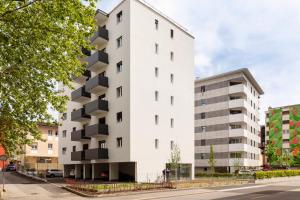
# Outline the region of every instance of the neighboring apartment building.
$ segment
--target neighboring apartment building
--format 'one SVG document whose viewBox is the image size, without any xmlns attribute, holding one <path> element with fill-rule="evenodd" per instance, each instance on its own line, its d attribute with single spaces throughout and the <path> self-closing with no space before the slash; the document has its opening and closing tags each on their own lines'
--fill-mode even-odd
<svg viewBox="0 0 300 200">
<path fill-rule="evenodd" d="M 64 177 L 75 175 L 75 178 L 143 181 L 155 181 L 161 178 L 162 173 L 170 159 L 170 155 L 174 145 L 179 146 L 181 154 L 181 175 L 193 177 L 194 163 L 193 103 L 194 95 L 193 91 L 194 69 L 194 38 L 183 28 L 141 0 L 124 0 L 108 14 L 98 10 L 96 17 L 99 28 L 95 35 L 91 39 L 97 50 L 87 54 L 87 69 L 83 76 L 74 80 L 75 91 L 59 85 L 71 99 L 67 106 L 67 112 L 62 114 L 61 126 L 59 127 L 60 145 L 59 149 L 60 161 L 64 166 Z"/>
<path fill-rule="evenodd" d="M 44 141 L 40 140 L 33 143 L 32 144 L 31 146 L 27 145 L 24 148 L 24 154 L 18 155 L 16 158 L 20 165 L 25 167 L 25 169 L 46 169 L 47 167 L 52 168 L 59 168 L 58 163 L 58 125 L 56 124 L 44 124 L 40 123 L 38 126 L 42 134 L 42 138 Z M 42 164 L 43 163 L 48 163 L 48 165 Z M 53 165 L 50 164 L 52 163 Z"/>
<path fill-rule="evenodd" d="M 298 105 L 291 105 L 273 108 L 271 106 L 266 113 L 266 144 L 273 144 L 276 149 L 276 153 L 281 156 L 282 151 L 285 150 L 290 151 L 293 155 L 295 159 L 295 164 L 300 166 L 300 104 Z"/>
<path fill-rule="evenodd" d="M 196 172 L 205 171 L 209 170 L 209 166 L 208 161 L 210 153 L 210 146 L 213 146 L 216 165 L 216 171 L 221 172 L 233 172 L 236 166 L 241 166 L 244 168 L 255 168 L 259 166 L 259 159 L 260 151 L 259 146 L 260 140 L 259 133 L 260 129 L 259 122 L 259 99 L 263 92 L 260 86 L 248 70 L 244 68 L 234 71 L 213 76 L 195 81 L 195 162 Z"/>
<path fill-rule="evenodd" d="M 259 146 L 261 150 L 260 161 L 260 166 L 265 166 L 267 164 L 267 160 L 265 152 L 266 144 L 266 136 L 265 125 L 261 125 L 260 128 L 260 134 L 259 132 L 260 140 L 260 144 Z"/>
</svg>

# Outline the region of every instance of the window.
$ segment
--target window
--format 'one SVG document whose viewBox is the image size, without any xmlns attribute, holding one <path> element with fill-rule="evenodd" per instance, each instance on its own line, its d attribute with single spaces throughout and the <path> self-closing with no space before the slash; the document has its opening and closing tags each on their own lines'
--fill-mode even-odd
<svg viewBox="0 0 300 200">
<path fill-rule="evenodd" d="M 241 158 L 242 157 L 242 153 L 238 152 L 232 152 L 234 153 L 230 153 L 230 158 Z"/>
<path fill-rule="evenodd" d="M 116 89 L 117 96 L 118 98 L 122 96 L 122 86 L 121 86 L 117 88 Z"/>
<path fill-rule="evenodd" d="M 62 116 L 62 120 L 66 120 L 67 118 L 67 113 L 63 113 Z"/>
<path fill-rule="evenodd" d="M 172 29 L 170 29 L 170 36 L 173 40 L 174 36 L 174 30 Z"/>
<path fill-rule="evenodd" d="M 117 37 L 117 48 L 120 48 L 122 45 L 122 37 L 121 35 L 118 39 Z"/>
<path fill-rule="evenodd" d="M 205 119 L 205 113 L 201 113 L 201 119 Z"/>
<path fill-rule="evenodd" d="M 205 140 L 201 140 L 201 146 L 205 146 L 206 145 L 206 141 Z"/>
<path fill-rule="evenodd" d="M 53 134 L 52 130 L 48 130 L 48 136 L 52 136 Z"/>
<path fill-rule="evenodd" d="M 174 142 L 175 141 L 171 140 L 170 145 L 170 149 L 173 150 L 174 148 Z"/>
<path fill-rule="evenodd" d="M 253 118 L 253 116 L 251 112 L 251 121 Z"/>
<path fill-rule="evenodd" d="M 158 149 L 159 147 L 159 140 L 157 139 L 155 139 L 155 149 Z"/>
<path fill-rule="evenodd" d="M 171 105 L 174 105 L 174 96 L 172 96 L 171 95 L 170 100 Z"/>
<path fill-rule="evenodd" d="M 206 91 L 206 87 L 205 86 L 201 86 L 200 89 L 201 93 L 204 93 Z"/>
<path fill-rule="evenodd" d="M 63 130 L 62 135 L 63 138 L 65 138 L 67 133 L 67 130 Z"/>
<path fill-rule="evenodd" d="M 159 70 L 156 66 L 155 68 L 155 77 L 158 77 L 159 75 Z"/>
<path fill-rule="evenodd" d="M 173 61 L 174 59 L 174 52 L 171 51 L 170 54 L 170 60 Z"/>
<path fill-rule="evenodd" d="M 156 42 L 155 44 L 155 52 L 157 55 L 159 50 L 159 46 Z"/>
<path fill-rule="evenodd" d="M 205 126 L 201 126 L 201 132 L 206 132 L 206 127 Z"/>
<path fill-rule="evenodd" d="M 174 126 L 174 118 L 171 118 L 170 121 L 170 127 L 173 128 Z"/>
<path fill-rule="evenodd" d="M 58 137 L 58 131 L 56 131 L 55 134 L 56 137 Z"/>
<path fill-rule="evenodd" d="M 117 120 L 118 123 L 122 122 L 122 112 L 119 112 L 116 114 Z"/>
<path fill-rule="evenodd" d="M 170 82 L 173 83 L 174 81 L 174 75 L 172 74 L 170 74 Z"/>
<path fill-rule="evenodd" d="M 72 149 L 73 152 L 76 152 L 76 146 L 73 146 Z"/>
<path fill-rule="evenodd" d="M 62 154 L 65 155 L 67 150 L 67 149 L 68 148 L 64 147 L 62 149 Z"/>
<path fill-rule="evenodd" d="M 251 133 L 253 133 L 253 127 L 251 125 Z"/>
<path fill-rule="evenodd" d="M 200 102 L 201 107 L 202 106 L 206 105 L 206 99 L 201 99 Z"/>
<path fill-rule="evenodd" d="M 53 144 L 49 143 L 48 146 L 48 150 L 53 150 Z"/>
<path fill-rule="evenodd" d="M 155 115 L 155 124 L 158 125 L 159 123 L 159 116 L 157 115 Z"/>
<path fill-rule="evenodd" d="M 155 20 L 155 29 L 158 30 L 159 26 L 159 22 L 156 18 Z"/>
<path fill-rule="evenodd" d="M 117 23 L 120 23 L 122 20 L 122 14 L 123 16 L 122 11 L 121 11 L 116 15 L 117 17 Z"/>
<path fill-rule="evenodd" d="M 33 150 L 37 150 L 38 148 L 38 144 L 37 143 L 33 143 L 31 146 L 32 151 Z"/>
<path fill-rule="evenodd" d="M 117 142 L 117 146 L 118 148 L 122 147 L 122 137 L 118 137 L 116 140 Z"/>
<path fill-rule="evenodd" d="M 73 127 L 72 132 L 75 132 L 76 131 L 76 127 Z"/>
<path fill-rule="evenodd" d="M 121 61 L 117 63 L 117 73 L 121 72 L 123 68 L 123 66 L 122 61 Z"/>
<path fill-rule="evenodd" d="M 155 101 L 158 101 L 159 97 L 159 92 L 157 91 L 155 91 Z"/>
</svg>

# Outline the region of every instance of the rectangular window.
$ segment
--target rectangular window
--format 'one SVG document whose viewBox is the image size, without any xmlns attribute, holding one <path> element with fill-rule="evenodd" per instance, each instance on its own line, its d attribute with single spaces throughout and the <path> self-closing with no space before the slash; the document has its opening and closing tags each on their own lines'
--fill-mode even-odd
<svg viewBox="0 0 300 200">
<path fill-rule="evenodd" d="M 117 146 L 118 148 L 122 147 L 122 137 L 118 137 L 116 140 L 117 142 Z"/>
<path fill-rule="evenodd" d="M 62 116 L 62 120 L 66 120 L 67 118 L 67 113 L 63 113 Z"/>
<path fill-rule="evenodd" d="M 118 123 L 122 122 L 122 112 L 118 112 L 116 115 L 117 121 Z"/>
<path fill-rule="evenodd" d="M 52 130 L 48 130 L 48 136 L 52 136 L 53 134 Z"/>
<path fill-rule="evenodd" d="M 206 132 L 206 127 L 205 126 L 201 126 L 201 132 Z"/>
<path fill-rule="evenodd" d="M 201 140 L 201 146 L 205 146 L 206 145 L 206 141 L 205 140 Z"/>
<path fill-rule="evenodd" d="M 76 152 L 76 146 L 73 146 L 72 149 L 73 152 Z"/>
<path fill-rule="evenodd" d="M 159 123 L 159 116 L 157 115 L 155 115 L 155 124 L 158 125 Z"/>
<path fill-rule="evenodd" d="M 155 29 L 158 30 L 159 26 L 159 22 L 156 18 L 155 20 Z"/>
<path fill-rule="evenodd" d="M 174 75 L 172 74 L 170 74 L 170 82 L 173 83 L 174 81 Z"/>
<path fill-rule="evenodd" d="M 201 93 L 204 93 L 206 90 L 206 86 L 201 86 L 200 89 Z"/>
<path fill-rule="evenodd" d="M 123 65 L 121 60 L 120 62 L 119 62 L 116 64 L 117 68 L 117 73 L 121 72 L 123 68 Z"/>
<path fill-rule="evenodd" d="M 173 40 L 174 36 L 174 30 L 172 29 L 170 29 L 170 36 Z"/>
<path fill-rule="evenodd" d="M 159 46 L 156 42 L 155 44 L 155 52 L 157 55 L 159 50 Z"/>
<path fill-rule="evenodd" d="M 205 119 L 205 113 L 201 113 L 201 119 Z"/>
<path fill-rule="evenodd" d="M 121 86 L 117 88 L 116 87 L 117 98 L 121 97 L 122 95 L 122 86 Z"/>
<path fill-rule="evenodd" d="M 174 59 L 174 52 L 171 51 L 170 54 L 170 60 L 173 61 Z"/>
<path fill-rule="evenodd" d="M 173 128 L 174 126 L 174 118 L 171 118 L 170 121 L 170 127 Z"/>
<path fill-rule="evenodd" d="M 171 95 L 170 100 L 171 105 L 174 105 L 174 96 L 172 96 Z"/>
<path fill-rule="evenodd" d="M 158 149 L 159 147 L 159 140 L 157 139 L 155 139 L 155 149 Z"/>
<path fill-rule="evenodd" d="M 158 77 L 159 75 L 159 70 L 156 66 L 155 68 L 155 77 Z"/>
<path fill-rule="evenodd" d="M 53 150 L 53 144 L 49 143 L 48 146 L 48 150 Z"/>
<path fill-rule="evenodd" d="M 62 135 L 63 138 L 65 138 L 67 133 L 67 130 L 63 130 Z"/>
<path fill-rule="evenodd" d="M 123 15 L 121 10 L 116 16 L 117 16 L 117 23 L 120 23 L 122 21 L 122 17 Z"/>
<path fill-rule="evenodd" d="M 200 102 L 201 107 L 202 106 L 206 105 L 206 99 L 201 99 Z"/>
<path fill-rule="evenodd" d="M 38 148 L 38 144 L 37 143 L 33 143 L 31 146 L 32 151 L 33 150 L 37 150 Z"/>
<path fill-rule="evenodd" d="M 159 92 L 157 91 L 155 91 L 155 101 L 158 101 L 159 99 Z"/>
<path fill-rule="evenodd" d="M 117 38 L 116 43 L 117 41 L 117 48 L 123 47 L 122 46 L 122 36 L 118 37 L 120 38 Z"/>
<path fill-rule="evenodd" d="M 62 154 L 65 155 L 67 150 L 67 149 L 68 148 L 64 147 L 62 149 Z"/>
</svg>

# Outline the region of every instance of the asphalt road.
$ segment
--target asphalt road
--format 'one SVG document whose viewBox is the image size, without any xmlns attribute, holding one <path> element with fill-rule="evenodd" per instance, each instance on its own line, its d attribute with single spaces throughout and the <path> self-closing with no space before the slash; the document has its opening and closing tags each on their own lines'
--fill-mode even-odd
<svg viewBox="0 0 300 200">
<path fill-rule="evenodd" d="M 284 183 L 280 183 L 269 185 L 254 185 L 254 184 L 238 186 L 221 187 L 185 190 L 175 191 L 153 192 L 141 194 L 136 194 L 111 197 L 94 198 L 94 199 L 109 200 L 148 200 L 153 199 L 176 200 L 208 200 L 212 199 L 223 200 L 300 200 L 300 182 L 286 182 Z M 14 199 L 31 200 L 40 199 L 44 200 L 57 199 L 72 200 L 83 199 L 87 199 L 68 192 L 50 183 L 42 183 L 14 173 L 6 173 L 5 180 L 6 184 L 5 186 L 7 191 L 5 194 L 5 199 Z M 0 175 L 0 183 L 2 183 L 2 175 Z"/>
</svg>

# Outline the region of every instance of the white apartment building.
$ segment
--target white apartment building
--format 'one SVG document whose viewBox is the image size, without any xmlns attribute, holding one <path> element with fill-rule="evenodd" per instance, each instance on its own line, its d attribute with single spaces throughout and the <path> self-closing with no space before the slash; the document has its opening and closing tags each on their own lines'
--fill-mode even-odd
<svg viewBox="0 0 300 200">
<path fill-rule="evenodd" d="M 195 81 L 195 167 L 197 172 L 209 171 L 209 166 L 208 162 L 210 153 L 210 147 L 212 144 L 216 163 L 216 171 L 221 172 L 234 172 L 237 166 L 245 168 L 255 168 L 259 166 L 259 159 L 260 151 L 259 146 L 260 140 L 259 133 L 260 129 L 259 120 L 259 101 L 260 97 L 263 93 L 262 89 L 248 70 L 244 68 L 234 71 L 213 76 Z"/>
<path fill-rule="evenodd" d="M 141 0 L 124 0 L 108 14 L 98 10 L 96 17 L 99 29 L 91 39 L 97 50 L 85 59 L 88 63 L 87 70 L 84 75 L 74 80 L 75 91 L 59 85 L 72 100 L 67 104 L 67 112 L 62 114 L 61 126 L 59 128 L 59 147 L 60 161 L 64 166 L 64 172 L 65 178 L 74 174 L 76 178 L 91 179 L 130 180 L 139 182 L 148 181 L 156 181 L 162 178 L 162 172 L 169 161 L 172 148 L 177 144 L 181 153 L 181 161 L 180 174 L 193 178 L 194 172 L 194 134 L 193 130 L 194 124 L 193 116 L 194 82 L 194 38 L 183 28 Z"/>
</svg>

